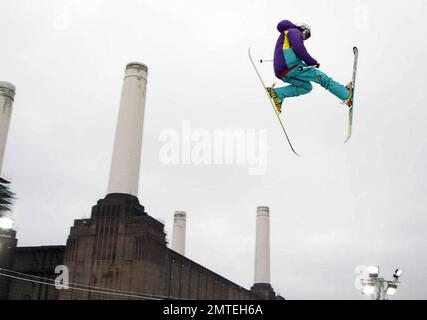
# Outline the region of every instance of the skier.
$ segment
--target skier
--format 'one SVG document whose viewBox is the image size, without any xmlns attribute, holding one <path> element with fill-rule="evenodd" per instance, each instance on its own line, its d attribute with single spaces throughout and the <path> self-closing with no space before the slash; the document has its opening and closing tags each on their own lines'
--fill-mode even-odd
<svg viewBox="0 0 427 320">
<path fill-rule="evenodd" d="M 283 20 L 278 24 L 277 28 L 280 34 L 276 44 L 274 55 L 274 69 L 276 77 L 289 84 L 288 86 L 276 88 L 272 87 L 266 88 L 274 102 L 277 112 L 281 113 L 282 104 L 285 98 L 298 96 L 309 93 L 312 89 L 311 81 L 316 82 L 343 101 L 348 107 L 352 107 L 352 84 L 351 82 L 346 86 L 341 85 L 325 74 L 318 69 L 320 65 L 307 51 L 303 42 L 311 37 L 311 29 L 307 24 L 303 23 L 294 24 L 287 20 Z"/>
</svg>

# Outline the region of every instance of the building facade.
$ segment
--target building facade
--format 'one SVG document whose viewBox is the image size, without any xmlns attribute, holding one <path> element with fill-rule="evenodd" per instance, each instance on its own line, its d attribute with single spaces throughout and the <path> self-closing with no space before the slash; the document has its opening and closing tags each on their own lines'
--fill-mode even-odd
<svg viewBox="0 0 427 320">
<path fill-rule="evenodd" d="M 109 194 L 93 207 L 90 219 L 75 220 L 65 246 L 17 247 L 16 233 L 12 231 L 6 232 L 0 237 L 0 280 L 0 299 L 63 300 L 76 299 L 80 300 L 105 299 L 182 299 L 213 300 L 241 300 L 282 299 L 275 295 L 270 285 L 255 284 L 250 291 L 238 285 L 167 247 L 164 225 L 146 213 L 136 197 L 128 194 Z M 61 274 L 54 270 L 59 266 L 65 266 L 68 270 L 68 289 L 57 289 L 54 282 Z"/>
</svg>

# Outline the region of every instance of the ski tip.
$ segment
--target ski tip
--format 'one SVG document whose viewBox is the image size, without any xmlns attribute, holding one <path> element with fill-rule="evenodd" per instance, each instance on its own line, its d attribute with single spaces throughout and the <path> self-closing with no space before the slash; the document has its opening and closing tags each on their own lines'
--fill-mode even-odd
<svg viewBox="0 0 427 320">
<path fill-rule="evenodd" d="M 301 155 L 296 152 L 292 145 L 291 144 L 291 149 L 294 154 L 298 157 L 301 158 Z"/>
</svg>

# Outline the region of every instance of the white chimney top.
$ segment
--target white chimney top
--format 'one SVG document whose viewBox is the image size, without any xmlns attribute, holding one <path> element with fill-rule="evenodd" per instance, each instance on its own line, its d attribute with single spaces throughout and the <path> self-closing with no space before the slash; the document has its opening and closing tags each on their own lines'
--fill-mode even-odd
<svg viewBox="0 0 427 320">
<path fill-rule="evenodd" d="M 269 218 L 270 212 L 269 207 L 264 206 L 260 206 L 257 208 L 256 229 L 255 268 L 255 284 L 270 284 L 270 239 L 269 222 Z"/>
<path fill-rule="evenodd" d="M 187 216 L 186 212 L 182 211 L 176 211 L 174 215 L 173 235 L 172 236 L 172 250 L 173 250 L 181 254 L 181 255 L 185 255 L 185 247 L 186 225 L 186 216 Z"/>
<path fill-rule="evenodd" d="M 0 81 L 0 174 L 1 174 L 4 156 L 6 147 L 9 128 L 12 112 L 12 108 L 16 89 L 14 85 L 8 82 Z"/>
<path fill-rule="evenodd" d="M 147 78 L 147 66 L 141 63 L 131 62 L 126 66 L 116 130 L 109 182 L 108 193 L 123 193 L 138 196 L 139 173 L 141 158 L 141 151 L 145 109 L 145 105 Z"/>
</svg>

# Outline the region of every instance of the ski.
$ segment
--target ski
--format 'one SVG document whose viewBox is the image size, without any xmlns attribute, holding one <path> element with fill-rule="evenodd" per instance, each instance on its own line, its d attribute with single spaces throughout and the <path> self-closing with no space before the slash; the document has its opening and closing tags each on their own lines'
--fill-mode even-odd
<svg viewBox="0 0 427 320">
<path fill-rule="evenodd" d="M 248 49 L 249 58 L 254 68 L 263 87 L 265 92 L 267 95 L 268 99 L 272 105 L 273 109 L 275 113 L 287 140 L 288 143 L 292 151 L 295 155 L 300 156 L 294 149 L 290 140 L 287 133 L 281 118 L 280 117 L 280 113 L 278 113 L 272 100 L 269 93 L 268 94 L 267 88 L 257 68 L 251 55 L 251 48 Z"/>
<path fill-rule="evenodd" d="M 354 96 L 356 81 L 357 66 L 358 62 L 358 58 L 359 52 L 357 47 L 353 47 L 354 59 L 353 71 L 352 82 L 353 86 L 352 93 L 352 101 L 351 106 L 349 109 L 349 113 L 348 128 L 347 137 L 344 143 L 348 142 L 351 139 L 352 135 L 353 116 L 354 104 Z"/>
</svg>

